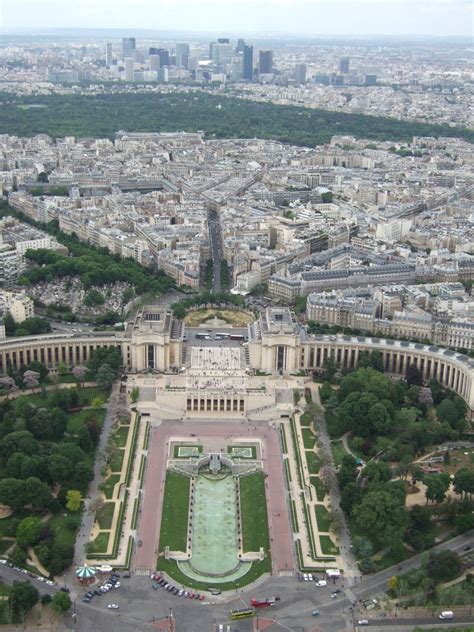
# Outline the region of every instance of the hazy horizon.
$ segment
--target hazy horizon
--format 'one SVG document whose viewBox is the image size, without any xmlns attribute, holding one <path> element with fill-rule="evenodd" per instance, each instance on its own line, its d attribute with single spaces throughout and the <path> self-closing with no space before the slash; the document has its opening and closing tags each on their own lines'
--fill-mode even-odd
<svg viewBox="0 0 474 632">
<path fill-rule="evenodd" d="M 4 0 L 0 15 L 1 30 L 6 33 L 62 29 L 88 29 L 177 31 L 191 33 L 256 34 L 287 34 L 291 36 L 363 36 L 416 37 L 424 36 L 447 37 L 473 37 L 473 3 L 469 0 L 337 0 L 226 0 L 100 0 Z"/>
</svg>

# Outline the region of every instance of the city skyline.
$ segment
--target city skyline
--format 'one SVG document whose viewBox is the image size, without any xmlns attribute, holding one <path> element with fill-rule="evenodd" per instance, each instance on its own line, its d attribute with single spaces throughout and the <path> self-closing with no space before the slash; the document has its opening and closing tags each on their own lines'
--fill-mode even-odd
<svg viewBox="0 0 474 632">
<path fill-rule="evenodd" d="M 94 3 L 89 0 L 80 0 L 73 4 L 50 0 L 43 2 L 36 0 L 6 0 L 1 15 L 2 31 L 7 32 L 26 29 L 65 28 L 122 28 L 135 29 L 184 30 L 195 33 L 220 31 L 238 33 L 285 33 L 293 35 L 328 35 L 341 34 L 350 36 L 363 35 L 413 36 L 420 35 L 472 37 L 473 12 L 472 3 L 465 0 L 385 0 L 379 3 L 372 0 L 355 1 L 337 0 L 332 2 L 301 0 L 279 0 L 252 2 L 248 0 L 227 0 L 224 8 L 214 0 L 199 2 L 188 0 L 178 3 L 162 0 L 153 3 L 149 0 L 140 0 L 132 5 L 121 0 L 113 3 L 107 0 L 101 3 Z"/>
</svg>

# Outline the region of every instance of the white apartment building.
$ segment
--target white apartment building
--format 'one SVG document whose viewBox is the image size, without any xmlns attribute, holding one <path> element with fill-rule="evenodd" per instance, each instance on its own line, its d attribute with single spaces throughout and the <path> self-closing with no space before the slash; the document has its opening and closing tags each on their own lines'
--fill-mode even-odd
<svg viewBox="0 0 474 632">
<path fill-rule="evenodd" d="M 31 298 L 30 298 L 23 293 L 18 293 L 0 290 L 0 308 L 4 313 L 9 312 L 16 323 L 20 323 L 29 318 L 34 317 L 34 304 Z"/>
</svg>

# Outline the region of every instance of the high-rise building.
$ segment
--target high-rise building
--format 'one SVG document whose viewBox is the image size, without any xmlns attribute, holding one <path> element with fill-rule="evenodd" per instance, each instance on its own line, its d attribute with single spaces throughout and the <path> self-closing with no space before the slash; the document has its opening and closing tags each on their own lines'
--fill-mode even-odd
<svg viewBox="0 0 474 632">
<path fill-rule="evenodd" d="M 189 48 L 189 44 L 185 43 L 176 43 L 176 67 L 182 67 L 187 68 L 188 66 L 189 55 L 190 51 Z"/>
<path fill-rule="evenodd" d="M 125 61 L 126 58 L 135 58 L 136 42 L 135 38 L 122 38 L 122 57 Z"/>
<path fill-rule="evenodd" d="M 348 74 L 350 70 L 350 61 L 349 57 L 342 57 L 340 60 L 340 73 L 343 74 Z"/>
<path fill-rule="evenodd" d="M 158 81 L 161 83 L 167 83 L 169 75 L 167 67 L 161 67 L 158 72 Z"/>
<path fill-rule="evenodd" d="M 229 44 L 229 38 L 218 38 L 217 42 L 219 43 L 217 44 Z"/>
<path fill-rule="evenodd" d="M 243 39 L 238 39 L 236 50 L 236 53 L 243 52 L 245 47 L 245 40 Z"/>
<path fill-rule="evenodd" d="M 106 67 L 109 68 L 112 64 L 113 55 L 112 52 L 112 43 L 108 43 L 106 44 L 105 59 Z"/>
<path fill-rule="evenodd" d="M 243 67 L 242 76 L 245 81 L 253 81 L 253 46 L 249 45 L 244 45 L 243 52 Z"/>
<path fill-rule="evenodd" d="M 365 86 L 375 86 L 377 83 L 377 75 L 373 74 L 366 74 L 365 77 Z"/>
<path fill-rule="evenodd" d="M 160 56 L 156 54 L 151 54 L 149 58 L 149 66 L 151 71 L 158 71 L 160 67 Z"/>
<path fill-rule="evenodd" d="M 240 81 L 242 77 L 243 61 L 243 56 L 239 53 L 233 60 L 231 66 L 231 80 L 235 82 Z"/>
<path fill-rule="evenodd" d="M 125 71 L 125 80 L 128 81 L 133 81 L 134 79 L 134 59 L 129 57 L 124 59 Z"/>
<path fill-rule="evenodd" d="M 168 50 L 166 49 L 159 49 L 160 63 L 161 67 L 170 65 L 170 55 Z"/>
<path fill-rule="evenodd" d="M 268 74 L 272 73 L 273 67 L 273 50 L 259 50 L 259 59 L 258 70 L 259 74 Z"/>
<path fill-rule="evenodd" d="M 298 85 L 305 85 L 306 81 L 306 64 L 302 63 L 298 63 L 295 67 L 294 75 L 295 81 Z"/>
</svg>

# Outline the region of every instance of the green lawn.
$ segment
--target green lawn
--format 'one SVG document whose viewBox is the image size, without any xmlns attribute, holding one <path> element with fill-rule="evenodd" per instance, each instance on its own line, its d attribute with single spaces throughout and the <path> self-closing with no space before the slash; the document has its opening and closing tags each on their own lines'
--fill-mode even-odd
<svg viewBox="0 0 474 632">
<path fill-rule="evenodd" d="M 330 515 L 328 511 L 324 505 L 315 505 L 315 509 L 318 527 L 319 532 L 327 532 L 330 530 L 331 522 Z"/>
<path fill-rule="evenodd" d="M 125 453 L 125 449 L 116 449 L 109 463 L 109 466 L 112 472 L 121 472 Z"/>
<path fill-rule="evenodd" d="M 15 536 L 16 526 L 18 522 L 27 517 L 31 516 L 31 512 L 25 511 L 20 511 L 15 512 L 11 515 L 5 518 L 0 519 L 0 538 L 7 536 Z"/>
<path fill-rule="evenodd" d="M 92 557 L 95 554 L 101 554 L 99 553 L 106 554 L 109 542 L 110 534 L 109 532 L 99 532 L 97 536 L 93 541 L 89 543 L 88 548 L 88 557 Z"/>
<path fill-rule="evenodd" d="M 267 509 L 266 501 L 264 476 L 262 472 L 259 472 L 239 478 L 240 488 L 240 498 L 242 527 L 243 547 L 244 552 L 251 551 L 259 551 L 260 547 L 264 548 L 266 555 L 270 556 L 270 550 Z"/>
<path fill-rule="evenodd" d="M 103 409 L 84 409 L 77 412 L 68 414 L 67 432 L 71 434 L 75 434 L 86 424 L 86 420 L 91 417 L 95 417 L 98 425 L 102 428 L 104 422 L 106 411 Z"/>
<path fill-rule="evenodd" d="M 3 598 L 0 602 L 0 625 L 5 625 L 10 623 L 11 621 L 9 613 L 9 607 L 8 600 L 3 600 Z M 0 583 L 0 597 L 8 597 L 11 592 L 11 586 L 7 584 Z"/>
<path fill-rule="evenodd" d="M 113 435 L 113 439 L 117 447 L 125 447 L 127 440 L 130 427 L 129 425 L 121 425 Z"/>
<path fill-rule="evenodd" d="M 113 517 L 115 508 L 115 503 L 109 502 L 110 503 L 105 503 L 103 507 L 97 512 L 96 517 L 97 520 L 101 529 L 110 529 L 112 524 Z"/>
<path fill-rule="evenodd" d="M 324 555 L 335 555 L 339 554 L 339 549 L 333 542 L 329 536 L 324 535 L 320 535 L 319 537 L 322 551 Z"/>
<path fill-rule="evenodd" d="M 321 503 L 323 501 L 326 495 L 326 491 L 322 482 L 317 476 L 311 476 L 310 481 L 314 488 L 315 488 L 317 500 Z"/>
<path fill-rule="evenodd" d="M 112 474 L 102 483 L 101 488 L 104 494 L 107 499 L 111 499 L 112 498 L 115 485 L 119 482 L 120 478 L 120 474 Z"/>
<path fill-rule="evenodd" d="M 309 474 L 318 474 L 321 467 L 321 462 L 313 451 L 307 451 L 305 452 L 308 468 Z"/>
<path fill-rule="evenodd" d="M 78 388 L 77 391 L 80 405 L 90 405 L 94 398 L 99 397 L 104 403 L 108 400 L 110 393 L 110 389 L 105 390 L 99 389 L 96 387 L 88 387 L 84 388 Z"/>
<path fill-rule="evenodd" d="M 174 472 L 168 471 L 166 476 L 160 532 L 159 548 L 162 552 L 168 545 L 171 550 L 185 551 L 187 539 L 188 517 L 190 484 L 190 479 L 186 476 L 181 475 Z"/>
<path fill-rule="evenodd" d="M 411 557 L 414 554 L 404 547 L 398 551 L 394 552 L 391 550 L 386 551 L 379 559 L 375 559 L 375 571 L 377 572 L 383 570 L 401 562 Z"/>
<path fill-rule="evenodd" d="M 301 426 L 306 427 L 310 426 L 312 421 L 312 415 L 307 411 L 300 416 L 300 422 Z"/>
<path fill-rule="evenodd" d="M 72 514 L 61 512 L 54 515 L 45 523 L 55 532 L 55 542 L 65 545 L 74 545 L 78 528 L 80 523 L 80 514 L 79 512 Z"/>
<path fill-rule="evenodd" d="M 333 455 L 336 467 L 338 467 L 342 464 L 343 458 L 349 453 L 345 449 L 341 441 L 333 441 L 331 444 L 331 448 Z"/>
<path fill-rule="evenodd" d="M 304 427 L 301 429 L 303 440 L 303 442 L 305 449 L 311 449 L 313 448 L 316 441 L 316 438 L 309 428 Z"/>
</svg>

